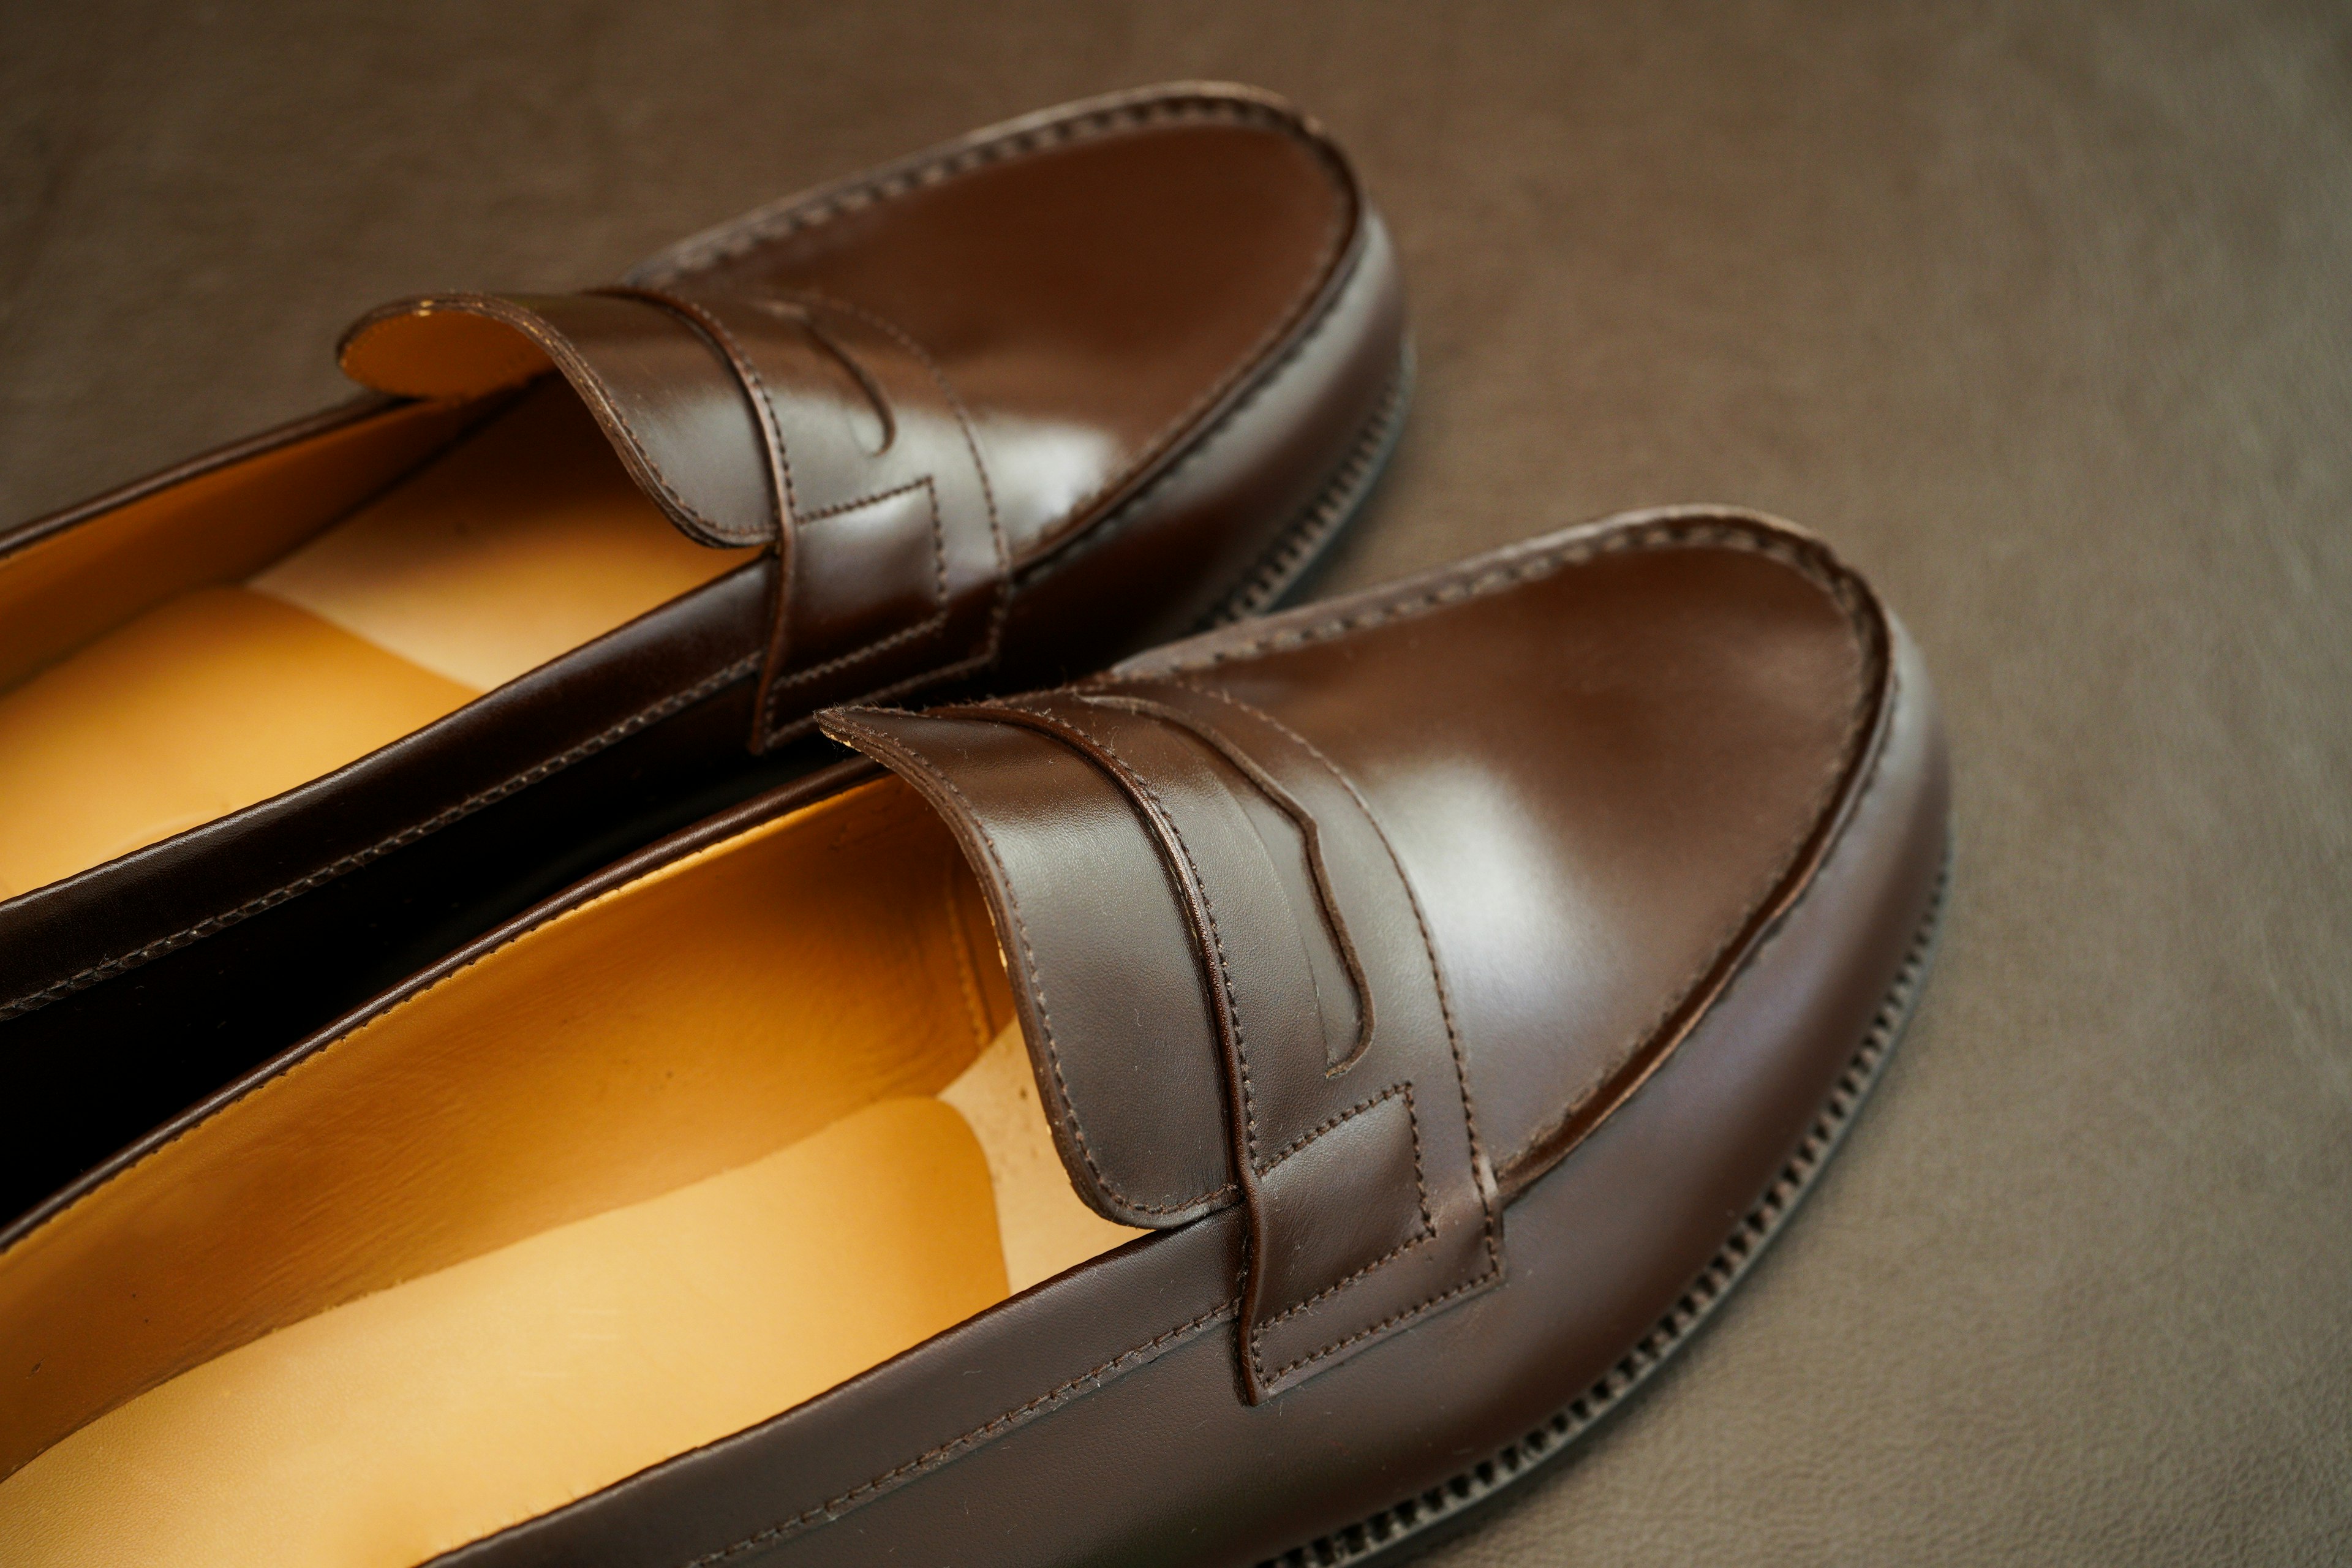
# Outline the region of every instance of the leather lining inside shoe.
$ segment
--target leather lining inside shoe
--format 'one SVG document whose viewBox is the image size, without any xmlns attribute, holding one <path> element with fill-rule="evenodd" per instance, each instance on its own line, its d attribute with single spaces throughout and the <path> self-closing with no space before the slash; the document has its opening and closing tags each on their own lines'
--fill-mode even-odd
<svg viewBox="0 0 2352 1568">
<path fill-rule="evenodd" d="M 394 742 L 492 689 L 739 565 L 754 552 L 713 550 L 684 538 L 634 484 L 573 394 L 551 379 L 332 526 L 269 563 L 242 586 L 196 579 L 0 692 L 0 899 L 30 890 L 295 787 Z M 37 579 L 53 594 L 72 592 L 43 553 L 112 520 L 104 518 L 0 563 L 0 609 Z M 276 454 L 247 464 L 257 507 L 278 500 L 274 479 L 290 459 Z M 299 531 L 281 525 L 257 531 L 294 544 Z"/>
<path fill-rule="evenodd" d="M 549 921 L 410 997 L 189 1129 L 0 1256 L 0 1375 L 26 1394 L 0 1421 L 0 1560 L 26 1565 L 121 1560 L 402 1568 L 779 1413 L 1024 1288 L 1137 1235 L 1085 1207 L 1055 1154 L 979 892 L 946 828 L 897 779 L 884 779 L 745 832 Z"/>
<path fill-rule="evenodd" d="M 461 706 L 478 694 L 293 607 L 243 587 L 209 587 L 173 599 L 0 698 L 0 895 L 30 890 L 276 795 L 341 765 Z"/>
</svg>

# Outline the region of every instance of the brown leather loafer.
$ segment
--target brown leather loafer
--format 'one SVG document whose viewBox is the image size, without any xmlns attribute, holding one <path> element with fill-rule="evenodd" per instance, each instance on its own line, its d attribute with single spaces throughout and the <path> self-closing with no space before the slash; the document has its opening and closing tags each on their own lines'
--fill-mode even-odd
<svg viewBox="0 0 2352 1568">
<path fill-rule="evenodd" d="M 758 212 L 654 258 L 619 287 L 560 297 L 429 296 L 371 312 L 344 339 L 343 367 L 376 394 L 0 536 L 0 1212 L 10 1215 L 374 991 L 613 857 L 805 767 L 790 747 L 826 704 L 1048 683 L 1278 598 L 1365 493 L 1399 422 L 1404 388 L 1402 304 L 1391 249 L 1339 152 L 1286 105 L 1248 89 L 1179 85 L 1048 111 Z"/>
<path fill-rule="evenodd" d="M 1862 582 L 1810 537 L 1748 514 L 1666 510 L 1560 533 L 1386 589 L 1181 641 L 1075 687 L 931 712 L 839 709 L 825 728 L 866 753 L 646 851 L 418 976 L 100 1173 L 0 1250 L 0 1556 L 10 1562 L 705 1568 L 740 1563 L 1349 1561 L 1443 1522 L 1575 1436 L 1687 1336 L 1772 1236 L 1835 1144 L 1916 994 L 1940 899 L 1948 785 L 1934 701 L 1915 649 Z"/>
</svg>

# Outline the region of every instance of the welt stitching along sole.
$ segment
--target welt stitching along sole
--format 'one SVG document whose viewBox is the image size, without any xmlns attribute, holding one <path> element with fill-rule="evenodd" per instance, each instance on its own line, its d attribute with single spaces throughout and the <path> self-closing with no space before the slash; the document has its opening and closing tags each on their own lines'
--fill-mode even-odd
<svg viewBox="0 0 2352 1568">
<path fill-rule="evenodd" d="M 1939 937 L 1952 872 L 1948 831 L 1944 860 L 1919 926 L 1877 1014 L 1803 1142 L 1773 1184 L 1666 1315 L 1595 1384 L 1549 1421 L 1466 1471 L 1381 1511 L 1258 1564 L 1256 1568 L 1333 1568 L 1352 1565 L 1399 1548 L 1433 1546 L 1503 1490 L 1586 1435 L 1693 1337 L 1760 1256 L 1807 1194 L 1843 1138 L 1913 1015 Z"/>
<path fill-rule="evenodd" d="M 1402 434 L 1414 379 L 1414 360 L 1410 342 L 1402 351 L 1386 389 L 1357 440 L 1314 502 L 1285 531 L 1231 595 L 1202 619 L 1196 629 L 1206 630 L 1270 611 L 1283 602 L 1321 554 L 1362 508 L 1385 468 Z"/>
</svg>

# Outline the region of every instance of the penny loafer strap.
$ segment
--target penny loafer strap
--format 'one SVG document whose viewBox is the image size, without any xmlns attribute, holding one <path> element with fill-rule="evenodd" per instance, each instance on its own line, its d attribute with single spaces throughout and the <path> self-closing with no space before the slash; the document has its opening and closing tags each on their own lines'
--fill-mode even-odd
<svg viewBox="0 0 2352 1568">
<path fill-rule="evenodd" d="M 486 397 L 555 370 L 580 395 L 643 490 L 687 535 L 713 547 L 772 546 L 778 557 L 777 585 L 751 743 L 762 751 L 810 727 L 803 715 L 832 701 L 887 696 L 981 667 L 993 658 L 1009 583 L 1008 556 L 979 445 L 959 398 L 919 345 L 887 321 L 856 307 L 814 295 L 742 296 L 619 289 L 559 296 L 442 295 L 399 301 L 364 316 L 343 339 L 345 372 L 383 392 L 435 399 Z"/>
<path fill-rule="evenodd" d="M 1345 1360 L 1423 1317 L 1500 1281 L 1503 1267 L 1499 1211 L 1436 955 L 1409 883 L 1360 794 L 1312 745 L 1262 712 L 1186 685 L 1100 686 L 921 716 L 859 709 L 825 715 L 825 729 L 901 773 L 958 826 L 992 900 L 1044 1094 L 1074 1180 L 1096 1205 L 1129 1223 L 1169 1226 L 1238 1201 L 1247 1206 L 1251 1243 L 1239 1348 L 1244 1385 L 1259 1401 Z"/>
</svg>

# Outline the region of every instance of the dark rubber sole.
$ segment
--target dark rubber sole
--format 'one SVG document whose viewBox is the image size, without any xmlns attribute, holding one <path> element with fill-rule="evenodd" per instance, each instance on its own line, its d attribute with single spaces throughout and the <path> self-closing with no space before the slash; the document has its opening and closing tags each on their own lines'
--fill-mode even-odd
<svg viewBox="0 0 2352 1568">
<path fill-rule="evenodd" d="M 1360 511 L 1388 464 L 1403 428 L 1414 377 L 1413 353 L 1408 342 L 1376 408 L 1349 451 L 1314 501 L 1283 533 L 1236 588 L 1199 623 L 1201 631 L 1265 613 L 1280 605 L 1329 546 Z"/>
<path fill-rule="evenodd" d="M 1486 1521 L 1500 1494 L 1585 1436 L 1696 1335 L 1777 1236 L 1828 1164 L 1910 1021 L 1935 955 L 1949 890 L 1951 863 L 1948 839 L 1945 861 L 1913 942 L 1873 1023 L 1803 1142 L 1773 1184 L 1667 1314 L 1594 1385 L 1544 1424 L 1461 1474 L 1364 1519 L 1258 1564 L 1258 1568 L 1351 1568 L 1380 1556 L 1383 1567 L 1435 1546 Z"/>
</svg>

